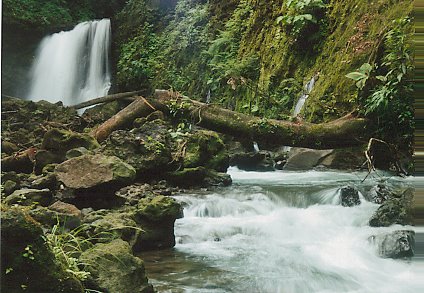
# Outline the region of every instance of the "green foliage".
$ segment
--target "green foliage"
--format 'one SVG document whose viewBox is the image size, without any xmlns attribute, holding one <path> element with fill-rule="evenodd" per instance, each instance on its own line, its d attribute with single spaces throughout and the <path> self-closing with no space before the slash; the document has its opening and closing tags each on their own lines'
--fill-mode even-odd
<svg viewBox="0 0 424 293">
<path fill-rule="evenodd" d="M 120 86 L 131 89 L 150 88 L 150 82 L 156 74 L 158 64 L 155 59 L 158 43 L 155 33 L 153 31 L 152 25 L 145 23 L 142 29 L 143 33 L 127 41 L 121 46 L 120 55 L 117 66 L 117 82 Z"/>
<path fill-rule="evenodd" d="M 79 235 L 81 233 L 81 229 L 76 229 L 69 232 L 64 231 L 57 223 L 45 237 L 46 242 L 51 249 L 57 261 L 63 266 L 65 270 L 73 275 L 81 281 L 85 280 L 91 275 L 85 268 L 85 264 L 80 262 L 78 258 L 83 251 L 92 245 L 89 239 L 85 239 Z"/>
<path fill-rule="evenodd" d="M 346 77 L 347 77 L 356 81 L 356 85 L 358 89 L 362 90 L 364 88 L 372 70 L 372 66 L 368 63 L 364 63 L 358 70 L 347 74 Z"/>
<path fill-rule="evenodd" d="M 308 38 L 312 40 L 314 36 L 309 33 L 314 32 L 319 24 L 323 19 L 326 6 L 325 0 L 289 0 L 285 2 L 285 8 L 284 15 L 279 16 L 276 20 L 277 24 L 281 24 L 286 30 L 288 34 L 292 36 L 296 39 L 303 38 Z"/>
<path fill-rule="evenodd" d="M 410 148 L 412 141 L 412 137 L 414 125 L 412 85 L 413 62 L 412 57 L 411 39 L 412 35 L 412 26 L 410 18 L 404 18 L 393 21 L 393 28 L 388 31 L 384 37 L 384 54 L 381 61 L 376 66 L 376 70 L 371 74 L 376 77 L 370 78 L 371 66 L 364 64 L 361 68 L 366 66 L 366 77 L 359 76 L 358 71 L 354 77 L 352 74 L 346 75 L 351 78 L 355 77 L 362 83 L 360 89 L 364 89 L 365 80 L 370 79 L 372 82 L 372 89 L 363 92 L 367 95 L 362 97 L 363 113 L 371 118 L 375 119 L 378 126 L 380 136 L 389 141 L 394 141 Z"/>
</svg>

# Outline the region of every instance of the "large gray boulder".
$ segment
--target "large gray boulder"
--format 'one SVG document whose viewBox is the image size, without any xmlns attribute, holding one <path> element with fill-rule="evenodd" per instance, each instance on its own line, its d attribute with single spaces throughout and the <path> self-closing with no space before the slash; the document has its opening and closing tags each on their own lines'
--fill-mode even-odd
<svg viewBox="0 0 424 293">
<path fill-rule="evenodd" d="M 61 181 L 66 187 L 74 189 L 88 189 L 103 186 L 121 186 L 132 182 L 135 178 L 136 172 L 134 168 L 117 157 L 98 154 L 96 155 L 85 155 L 70 159 L 56 166 L 55 173 L 59 181 Z"/>
<path fill-rule="evenodd" d="M 294 170 L 292 171 L 301 170 L 308 170 L 313 168 L 320 164 L 321 161 L 328 156 L 333 153 L 333 150 L 319 150 L 303 148 L 292 148 L 289 153 L 287 161 L 283 168 L 285 170 Z"/>
<path fill-rule="evenodd" d="M 415 232 L 407 230 L 400 230 L 387 234 L 383 234 L 375 236 L 372 236 L 370 240 L 377 245 L 379 254 L 381 257 L 388 258 L 398 258 L 411 257 L 414 255 L 415 239 Z"/>
</svg>

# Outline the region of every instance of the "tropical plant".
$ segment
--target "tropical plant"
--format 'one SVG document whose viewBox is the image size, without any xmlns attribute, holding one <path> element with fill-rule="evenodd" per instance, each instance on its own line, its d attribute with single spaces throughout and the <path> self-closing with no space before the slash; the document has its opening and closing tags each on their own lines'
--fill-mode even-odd
<svg viewBox="0 0 424 293">
<path fill-rule="evenodd" d="M 366 83 L 370 76 L 372 70 L 372 66 L 368 63 L 364 63 L 357 71 L 351 72 L 345 76 L 351 79 L 352 79 L 357 82 L 356 83 L 357 88 L 361 90 L 365 87 Z"/>
</svg>

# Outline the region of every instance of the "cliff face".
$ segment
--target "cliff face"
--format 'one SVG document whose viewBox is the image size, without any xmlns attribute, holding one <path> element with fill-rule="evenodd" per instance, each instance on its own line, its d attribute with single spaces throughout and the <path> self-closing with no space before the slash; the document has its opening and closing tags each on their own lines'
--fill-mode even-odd
<svg viewBox="0 0 424 293">
<path fill-rule="evenodd" d="M 172 88 L 200 100 L 210 96 L 211 100 L 237 110 L 274 118 L 287 118 L 291 112 L 306 83 L 314 76 L 320 75 L 302 113 L 305 119 L 316 122 L 328 120 L 344 115 L 358 107 L 357 90 L 354 82 L 344 76 L 367 62 L 372 63 L 381 57 L 383 36 L 393 27 L 393 21 L 408 16 L 412 10 L 412 1 L 387 1 L 333 0 L 280 0 L 270 1 L 250 0 L 212 1 L 189 0 L 179 0 L 175 9 L 168 11 L 151 9 L 143 15 L 143 22 L 129 35 L 119 40 L 118 83 L 124 89 L 141 83 L 153 87 Z M 132 30 L 128 16 L 134 17 L 134 10 L 125 12 L 126 8 L 118 17 L 118 22 L 127 24 L 117 27 L 118 35 L 121 29 Z M 131 5 L 147 5 L 145 0 L 133 0 Z"/>
</svg>

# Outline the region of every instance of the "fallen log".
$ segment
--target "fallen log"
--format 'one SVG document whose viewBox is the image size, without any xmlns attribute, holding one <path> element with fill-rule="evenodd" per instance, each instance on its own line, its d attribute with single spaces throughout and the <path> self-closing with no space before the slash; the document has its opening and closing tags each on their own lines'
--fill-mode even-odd
<svg viewBox="0 0 424 293">
<path fill-rule="evenodd" d="M 249 139 L 256 142 L 271 145 L 279 145 L 305 147 L 319 149 L 339 148 L 366 144 L 370 136 L 367 130 L 368 121 L 350 114 L 328 123 L 315 124 L 304 122 L 293 122 L 261 118 L 244 114 L 221 108 L 217 105 L 207 104 L 192 100 L 177 93 L 164 90 L 156 90 L 153 98 L 147 100 L 140 97 L 96 129 L 92 134 L 100 142 L 107 138 L 111 132 L 131 123 L 135 118 L 146 116 L 155 110 L 159 110 L 168 113 L 176 108 L 193 123 L 202 127 L 243 139 Z"/>
<path fill-rule="evenodd" d="M 73 106 L 70 106 L 75 109 L 80 109 L 99 104 L 104 103 L 111 102 L 117 100 L 133 97 L 137 96 L 143 93 L 145 91 L 138 91 L 128 92 L 113 94 L 109 95 L 89 100 L 90 101 L 83 102 Z"/>
<path fill-rule="evenodd" d="M 120 111 L 98 127 L 92 131 L 91 135 L 95 137 L 98 142 L 101 142 L 107 138 L 113 131 L 124 128 L 127 125 L 131 124 L 136 118 L 146 116 L 155 110 L 155 109 L 145 98 L 141 97 L 137 97 L 132 103 Z"/>
<path fill-rule="evenodd" d="M 160 110 L 165 111 L 171 104 L 174 109 L 176 104 L 179 105 L 181 111 L 184 111 L 185 115 L 190 116 L 193 122 L 202 127 L 241 138 L 247 138 L 253 141 L 267 143 L 265 144 L 305 147 L 319 149 L 325 149 L 347 147 L 366 144 L 370 136 L 369 131 L 367 131 L 368 121 L 362 118 L 358 118 L 351 114 L 345 116 L 339 119 L 327 123 L 315 124 L 304 122 L 294 122 L 260 118 L 224 109 L 216 105 L 202 103 L 169 91 L 161 90 L 155 90 L 155 98 L 152 102 L 154 106 Z"/>
</svg>

